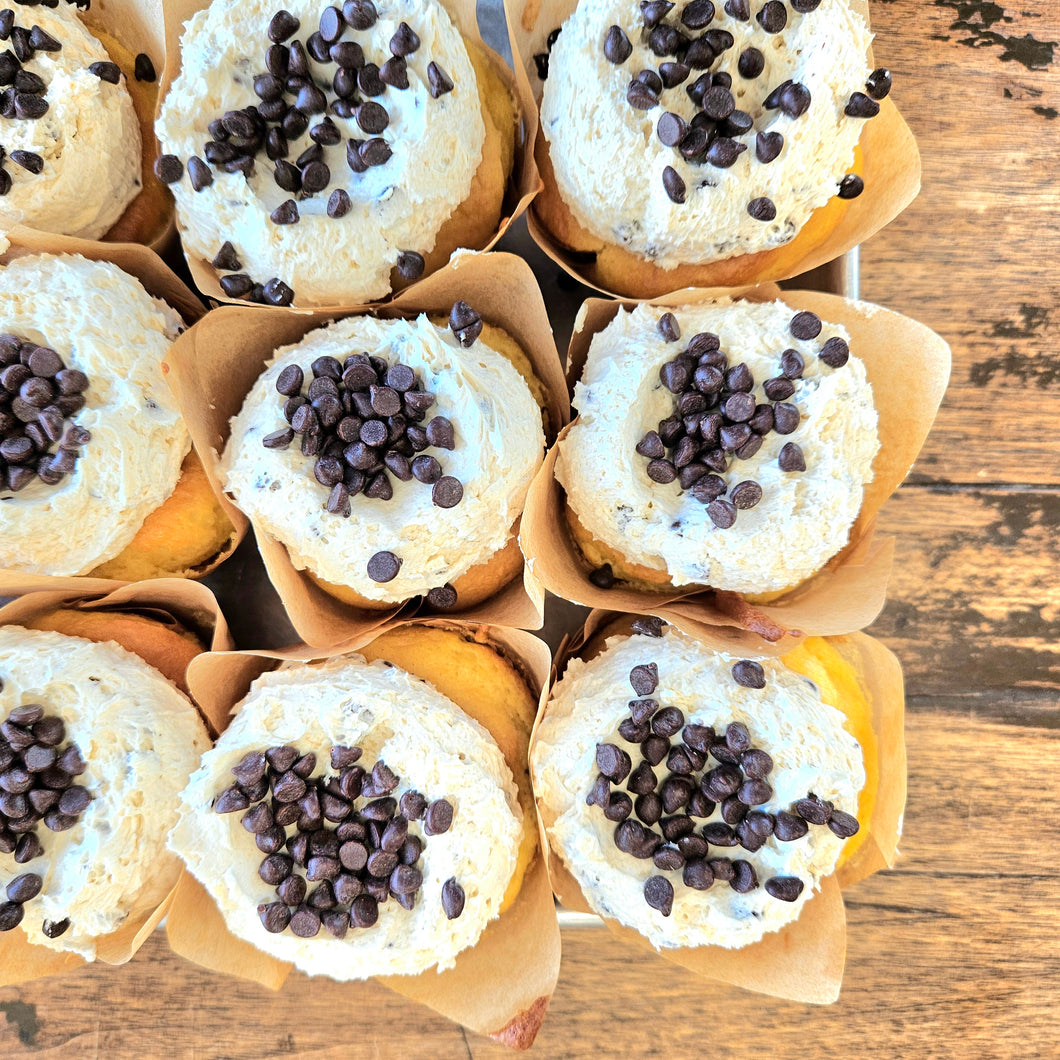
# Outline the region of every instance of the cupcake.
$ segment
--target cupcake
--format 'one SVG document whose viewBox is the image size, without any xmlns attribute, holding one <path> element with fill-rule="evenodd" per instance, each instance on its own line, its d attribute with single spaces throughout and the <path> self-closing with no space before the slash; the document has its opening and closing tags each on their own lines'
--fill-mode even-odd
<svg viewBox="0 0 1060 1060">
<path fill-rule="evenodd" d="M 878 816 L 898 819 L 899 810 L 883 782 L 904 790 L 904 777 L 880 760 L 864 658 L 850 653 L 850 644 L 811 638 L 795 652 L 777 659 L 749 659 L 707 646 L 654 618 L 611 621 L 566 667 L 540 717 L 531 754 L 531 776 L 554 862 L 553 876 L 561 892 L 683 964 L 688 953 L 699 950 L 698 965 L 708 977 L 714 961 L 727 980 L 736 960 L 746 961 L 743 983 L 762 989 L 772 973 L 752 977 L 766 953 L 789 949 L 781 961 L 799 963 L 797 923 L 807 915 L 817 925 L 832 899 L 837 871 L 861 858 Z M 835 1000 L 842 968 L 842 918 L 840 914 L 820 932 L 837 941 L 838 964 L 829 963 L 822 982 L 813 982 L 815 957 L 801 967 L 807 981 L 784 986 L 786 995 L 806 1000 Z"/>
<path fill-rule="evenodd" d="M 888 70 L 872 68 L 867 13 L 862 5 L 845 0 L 693 2 L 682 4 L 628 0 L 581 0 L 550 13 L 555 20 L 570 15 L 547 39 L 548 51 L 534 56 L 542 89 L 537 159 L 545 188 L 532 207 L 544 241 L 570 267 L 602 289 L 646 297 L 687 286 L 730 285 L 791 275 L 837 256 L 893 217 L 914 195 L 919 183 L 916 149 L 896 112 L 885 101 L 892 83 Z M 880 202 L 847 210 L 866 187 L 882 196 Z M 868 131 L 882 107 L 886 108 L 879 130 Z M 899 171 L 902 189 L 892 186 L 889 171 Z M 888 157 L 888 171 L 877 168 Z"/>
<path fill-rule="evenodd" d="M 201 286 L 224 297 L 281 305 L 356 305 L 379 299 L 443 265 L 458 246 L 482 248 L 498 227 L 507 180 L 513 164 L 517 109 L 498 59 L 477 41 L 465 38 L 442 2 L 352 0 L 334 7 L 317 0 L 292 0 L 284 10 L 262 1 L 216 0 L 187 21 L 181 40 L 181 70 L 166 91 L 156 128 L 164 152 L 156 171 L 173 188 L 184 247 Z"/>
<path fill-rule="evenodd" d="M 20 224 L 55 233 L 98 239 L 113 228 L 142 189 L 140 126 L 125 76 L 100 41 L 85 26 L 72 5 L 16 6 L 0 13 L 0 36 L 7 48 L 0 56 L 0 80 L 7 86 L 0 95 L 0 114 L 5 120 L 4 154 L 0 158 L 0 233 Z"/>
<path fill-rule="evenodd" d="M 555 980 L 555 965 L 522 971 L 527 983 L 546 976 L 545 994 L 520 1002 L 510 966 L 494 968 L 495 982 L 472 972 L 501 945 L 532 932 L 547 944 L 557 931 L 536 849 L 537 831 L 525 757 L 536 700 L 513 659 L 479 628 L 407 626 L 387 632 L 358 653 L 315 663 L 287 662 L 258 676 L 180 798 L 180 818 L 168 841 L 215 903 L 224 924 L 219 937 L 201 930 L 202 908 L 178 901 L 168 927 L 178 952 L 251 978 L 270 956 L 309 974 L 349 981 L 382 975 L 396 977 L 402 991 L 415 997 L 418 976 L 429 976 L 431 1004 L 458 1019 L 468 989 L 475 994 L 475 1028 L 525 1046 L 533 1039 Z M 211 685 L 227 688 L 225 658 L 212 660 Z M 542 960 L 542 941 L 527 944 L 529 960 Z M 185 932 L 189 914 L 196 921 L 194 951 Z M 256 948 L 231 950 L 226 933 Z M 242 955 L 236 967 L 223 955 L 226 948 Z"/>
<path fill-rule="evenodd" d="M 580 415 L 561 444 L 555 475 L 566 491 L 570 531 L 597 579 L 614 577 L 639 590 L 712 588 L 759 596 L 783 593 L 815 574 L 845 546 L 860 510 L 879 444 L 872 388 L 844 326 L 783 304 L 719 301 L 669 310 L 643 304 L 618 314 L 594 339 L 573 401 Z"/>
<path fill-rule="evenodd" d="M 182 873 L 179 860 L 165 849 L 166 836 L 177 816 L 177 797 L 210 740 L 196 709 L 171 681 L 134 651 L 159 660 L 182 678 L 188 658 L 202 649 L 191 636 L 142 617 L 65 610 L 30 618 L 36 629 L 11 624 L 0 627 L 0 788 L 0 854 L 6 891 L 0 904 L 0 931 L 20 931 L 30 946 L 118 964 L 138 947 L 135 937 L 164 903 Z M 31 964 L 44 958 L 30 951 L 23 959 Z M 51 626 L 67 629 L 66 633 L 46 631 Z"/>
<path fill-rule="evenodd" d="M 543 457 L 545 392 L 527 355 L 507 332 L 484 322 L 466 302 L 456 302 L 447 321 L 421 314 L 413 319 L 350 318 L 309 332 L 301 341 L 277 350 L 234 418 L 218 472 L 223 485 L 257 530 L 283 544 L 292 564 L 337 598 L 362 610 L 390 609 L 420 595 L 435 609 L 469 608 L 490 596 L 523 570 L 515 535 L 527 488 Z"/>
<path fill-rule="evenodd" d="M 10 574 L 98 577 L 125 580 L 202 572 L 227 545 L 234 531 L 215 498 L 162 373 L 161 362 L 183 325 L 173 308 L 148 293 L 136 278 L 109 262 L 68 255 L 26 255 L 0 268 L 0 545 L 0 566 Z"/>
</svg>

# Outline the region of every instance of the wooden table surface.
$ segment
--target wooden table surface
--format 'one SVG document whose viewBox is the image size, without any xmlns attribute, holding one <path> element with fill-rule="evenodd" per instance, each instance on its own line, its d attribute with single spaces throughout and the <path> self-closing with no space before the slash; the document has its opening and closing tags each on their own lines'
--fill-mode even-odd
<svg viewBox="0 0 1060 1060">
<path fill-rule="evenodd" d="M 862 248 L 862 296 L 921 319 L 948 339 L 954 351 L 953 378 L 936 427 L 912 476 L 884 510 L 881 528 L 899 536 L 889 604 L 873 631 L 900 655 L 908 691 L 909 796 L 900 864 L 847 892 L 849 942 L 841 1000 L 824 1009 L 769 999 L 694 980 L 660 958 L 634 957 L 598 927 L 565 930 L 562 974 L 535 1051 L 538 1057 L 684 1056 L 747 1057 L 1054 1057 L 1060 1055 L 1060 706 L 1060 542 L 1060 452 L 1055 424 L 1060 408 L 1060 197 L 1058 175 L 1060 4 L 1043 0 L 1006 4 L 968 0 L 872 0 L 877 59 L 895 74 L 894 96 L 918 139 L 924 161 L 924 191 L 903 216 Z M 0 1057 L 216 1057 L 499 1057 L 508 1051 L 370 983 L 350 986 L 295 975 L 279 994 L 205 972 L 170 955 L 157 933 L 131 963 L 0 991 Z"/>
</svg>

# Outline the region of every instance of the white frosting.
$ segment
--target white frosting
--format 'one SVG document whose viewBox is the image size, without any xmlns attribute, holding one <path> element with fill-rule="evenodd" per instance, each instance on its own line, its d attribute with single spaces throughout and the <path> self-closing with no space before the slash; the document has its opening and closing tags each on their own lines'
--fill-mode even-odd
<svg viewBox="0 0 1060 1060">
<path fill-rule="evenodd" d="M 394 152 L 390 160 L 361 174 L 352 173 L 346 161 L 347 139 L 369 139 L 354 120 L 331 116 L 343 136 L 341 143 L 324 149 L 332 180 L 327 190 L 298 202 L 299 224 L 278 226 L 269 220 L 272 210 L 292 196 L 275 183 L 272 164 L 262 153 L 250 178 L 213 169 L 213 184 L 200 193 L 193 191 L 187 172 L 173 188 L 185 250 L 211 261 L 225 239 L 233 243 L 246 271 L 262 284 L 275 275 L 292 287 L 299 305 L 364 302 L 385 296 L 390 291 L 390 272 L 401 251 L 431 252 L 441 225 L 467 197 L 480 162 L 485 135 L 475 75 L 462 38 L 442 4 L 420 0 L 377 0 L 378 21 L 366 32 L 346 28 L 342 39 L 360 43 L 367 61 L 381 66 L 391 55 L 387 44 L 403 20 L 420 36 L 421 46 L 408 60 L 409 89 L 388 88 L 376 100 L 389 111 L 390 126 L 380 134 Z M 231 110 L 258 104 L 252 79 L 264 71 L 268 24 L 279 7 L 273 0 L 217 0 L 187 22 L 181 44 L 182 71 L 166 95 L 155 129 L 164 149 L 186 163 L 192 154 L 202 159 L 210 122 Z M 285 0 L 283 7 L 302 22 L 293 39 L 304 41 L 316 30 L 325 5 L 318 0 Z M 434 100 L 428 92 L 427 67 L 434 60 L 454 82 L 454 90 Z M 332 220 L 325 211 L 330 193 L 341 186 L 351 195 L 353 207 L 345 217 Z M 336 66 L 311 61 L 316 83 L 329 95 Z M 289 145 L 291 163 L 312 143 L 307 134 Z"/>
<path fill-rule="evenodd" d="M 521 510 L 531 478 L 541 462 L 544 442 L 540 411 L 524 380 L 509 360 L 479 339 L 470 349 L 462 349 L 448 327 L 437 327 L 423 315 L 413 320 L 380 320 L 357 316 L 309 333 L 300 343 L 279 350 L 249 394 L 239 415 L 233 419 L 230 439 L 221 462 L 221 475 L 236 503 L 255 525 L 286 545 L 294 565 L 374 600 L 401 601 L 452 581 L 503 547 Z M 329 490 L 314 478 L 315 458 L 303 457 L 298 439 L 285 451 L 264 448 L 262 437 L 286 426 L 282 411 L 285 399 L 275 392 L 276 378 L 286 365 L 298 364 L 311 381 L 310 364 L 325 354 L 343 361 L 349 354 L 363 352 L 412 367 L 418 374 L 421 387 L 437 397 L 422 425 L 438 414 L 452 420 L 456 450 L 427 449 L 441 463 L 443 474 L 457 478 L 463 486 L 463 500 L 451 509 L 434 506 L 431 487 L 414 479 L 404 482 L 390 475 L 394 496 L 389 502 L 360 496 L 352 498 L 349 519 L 326 511 Z M 403 560 L 397 577 L 384 584 L 368 578 L 367 561 L 378 551 L 391 551 Z"/>
<path fill-rule="evenodd" d="M 667 572 L 676 585 L 706 584 L 719 589 L 756 593 L 788 589 L 816 572 L 844 546 L 859 511 L 877 449 L 877 416 L 864 366 L 853 351 L 846 365 L 832 370 L 816 356 L 829 337 L 850 338 L 841 326 L 825 322 L 818 339 L 797 341 L 789 330 L 794 311 L 782 303 L 721 302 L 674 308 L 683 339 L 666 344 L 657 327 L 664 310 L 642 304 L 630 312 L 621 308 L 612 323 L 593 338 L 582 380 L 576 385 L 574 401 L 580 416 L 561 445 L 556 475 L 566 489 L 569 504 L 588 533 L 638 563 Z M 796 348 L 806 363 L 790 402 L 798 408 L 802 418 L 794 434 L 768 433 L 758 453 L 748 460 L 733 459 L 723 476 L 729 488 L 746 479 L 760 483 L 764 497 L 754 508 L 739 511 L 733 528 L 717 529 L 703 504 L 674 482 L 663 486 L 647 478 L 647 459 L 634 451 L 642 436 L 672 414 L 674 397 L 660 382 L 659 368 L 686 348 L 692 336 L 703 331 L 718 335 L 730 366 L 745 362 L 754 376 L 757 401 L 765 402 L 761 384 L 780 374 L 780 353 Z M 778 453 L 788 441 L 801 447 L 808 470 L 784 473 L 778 465 Z"/>
<path fill-rule="evenodd" d="M 618 850 L 613 841 L 615 825 L 584 800 L 597 776 L 596 744 L 607 742 L 626 749 L 638 764 L 637 747 L 625 744 L 617 729 L 634 697 L 628 676 L 633 666 L 656 662 L 660 681 L 653 697 L 664 707 L 678 707 L 688 723 L 711 725 L 721 734 L 732 721 L 747 725 L 753 746 L 770 753 L 775 766 L 767 778 L 774 795 L 757 810 L 776 813 L 812 792 L 844 811 L 856 815 L 858 793 L 866 780 L 860 746 L 843 727 L 843 715 L 821 701 L 816 685 L 774 660 L 762 660 L 767 686 L 760 690 L 739 686 L 730 674 L 735 657 L 708 651 L 670 626 L 661 639 L 638 636 L 608 638 L 605 651 L 587 663 L 574 659 L 554 689 L 532 753 L 531 768 L 536 793 L 555 820 L 548 837 L 595 911 L 642 932 L 656 948 L 711 945 L 735 948 L 746 946 L 796 920 L 822 879 L 833 871 L 843 843 L 827 827 L 811 826 L 805 838 L 783 844 L 771 836 L 757 852 L 712 846 L 708 856 L 748 860 L 761 886 L 742 895 L 720 881 L 704 892 L 683 886 L 680 872 L 660 873 L 651 860 L 639 860 Z M 672 882 L 675 894 L 670 918 L 646 904 L 642 888 L 649 877 L 662 874 Z M 806 886 L 793 903 L 773 899 L 763 886 L 773 876 L 798 876 Z M 666 774 L 665 763 L 654 770 L 661 783 Z M 711 818 L 696 824 L 721 821 L 720 806 Z"/>
<path fill-rule="evenodd" d="M 88 376 L 87 404 L 72 420 L 92 433 L 73 472 L 53 487 L 36 480 L 17 494 L 0 492 L 0 566 L 35 574 L 82 575 L 121 552 L 131 542 L 146 517 L 173 493 L 190 440 L 174 397 L 165 382 L 160 365 L 182 325 L 174 310 L 150 296 L 136 279 L 108 262 L 93 262 L 79 256 L 40 255 L 18 258 L 0 270 L 0 330 L 55 349 L 69 369 L 78 369 Z"/>
<path fill-rule="evenodd" d="M 788 25 L 781 34 L 766 34 L 755 18 L 763 3 L 751 3 L 752 20 L 741 22 L 726 14 L 719 0 L 713 21 L 705 28 L 731 32 L 736 42 L 711 66 L 711 73 L 729 72 L 737 108 L 750 114 L 756 124 L 749 134 L 735 138 L 748 148 L 730 169 L 686 161 L 677 149 L 665 146 L 655 133 L 659 117 L 670 110 L 689 122 L 698 110 L 685 91 L 703 71 L 694 70 L 684 83 L 661 93 L 660 105 L 646 111 L 633 109 L 625 95 L 635 73 L 675 59 L 657 57 L 648 46 L 638 0 L 581 0 L 552 49 L 540 112 L 559 192 L 579 223 L 591 233 L 668 269 L 771 249 L 792 241 L 814 210 L 836 195 L 838 182 L 849 170 L 864 121 L 843 114 L 851 92 L 864 90 L 871 37 L 863 20 L 842 0 L 824 0 L 817 10 L 804 16 L 787 7 Z M 796 120 L 763 106 L 766 95 L 788 78 L 805 85 L 811 92 L 810 108 Z M 624 28 L 634 48 L 631 56 L 619 66 L 607 61 L 602 48 L 608 30 L 613 23 Z M 761 164 L 754 153 L 757 132 L 778 132 L 784 136 L 783 151 L 772 163 Z M 749 82 L 737 71 L 737 60 L 746 47 L 756 47 L 766 59 L 764 73 Z M 687 187 L 686 202 L 677 205 L 666 195 L 661 176 L 667 165 L 675 169 Z M 749 216 L 746 205 L 757 197 L 769 197 L 776 207 L 776 219 L 766 224 Z M 665 22 L 691 36 L 699 36 L 679 22 L 680 4 Z"/>
<path fill-rule="evenodd" d="M 342 980 L 363 979 L 376 975 L 413 975 L 436 965 L 439 971 L 451 968 L 459 952 L 474 944 L 496 916 L 514 870 L 523 823 L 514 780 L 502 754 L 490 734 L 432 686 L 387 663 L 350 655 L 317 665 L 289 664 L 256 680 L 225 733 L 205 756 L 181 798 L 180 817 L 169 844 L 210 893 L 233 934 L 305 972 Z M 431 801 L 444 798 L 454 806 L 453 824 L 445 833 L 427 837 L 418 864 L 424 882 L 411 911 L 391 901 L 381 906 L 376 926 L 352 930 L 340 941 L 323 929 L 312 939 L 265 931 L 256 910 L 259 904 L 277 901 L 275 890 L 260 879 L 257 870 L 263 856 L 240 823 L 241 813 L 216 814 L 212 800 L 233 782 L 230 770 L 247 753 L 286 743 L 317 755 L 316 775 L 328 774 L 332 746 L 359 746 L 368 767 L 381 759 L 400 779 L 394 798 L 413 788 Z M 454 877 L 466 893 L 463 915 L 449 921 L 440 902 L 442 884 Z M 412 822 L 409 834 L 422 835 L 421 824 Z"/>
<path fill-rule="evenodd" d="M 20 223 L 50 232 L 97 239 L 113 226 L 141 188 L 141 139 L 138 121 L 123 77 L 117 86 L 104 81 L 88 70 L 91 63 L 110 60 L 102 44 L 82 25 L 72 5 L 62 3 L 56 8 L 14 6 L 15 24 L 29 30 L 36 24 L 62 44 L 60 51 L 37 51 L 22 67 L 45 81 L 48 111 L 41 119 L 3 119 L 4 168 L 12 180 L 11 192 L 0 198 L 0 232 Z M 33 174 L 11 160 L 10 155 L 18 150 L 35 153 L 45 161 L 42 173 Z"/>
<path fill-rule="evenodd" d="M 209 742 L 203 722 L 189 701 L 163 676 L 137 656 L 111 642 L 95 643 L 75 637 L 8 626 L 0 628 L 0 719 L 18 706 L 40 703 L 46 714 L 63 718 L 67 741 L 77 744 L 88 770 L 74 782 L 88 789 L 93 798 L 75 826 L 59 833 L 37 826 L 44 854 L 20 866 L 4 858 L 5 877 L 29 871 L 43 877 L 43 892 L 27 905 L 21 927 L 31 943 L 95 959 L 97 939 L 154 910 L 178 882 L 181 862 L 165 849 L 165 836 L 176 821 L 177 797 Z M 44 921 L 57 922 L 69 918 L 71 927 L 54 941 L 40 930 Z"/>
</svg>

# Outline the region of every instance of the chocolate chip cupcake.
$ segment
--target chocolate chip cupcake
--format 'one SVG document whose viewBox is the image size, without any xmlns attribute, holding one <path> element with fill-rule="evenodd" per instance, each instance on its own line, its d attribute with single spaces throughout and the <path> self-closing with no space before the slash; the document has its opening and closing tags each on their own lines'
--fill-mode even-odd
<svg viewBox="0 0 1060 1060">
<path fill-rule="evenodd" d="M 843 326 L 782 304 L 721 300 L 667 309 L 646 304 L 619 310 L 609 325 L 594 336 L 574 401 L 580 415 L 560 443 L 555 476 L 565 489 L 570 529 L 596 584 L 607 588 L 618 578 L 636 589 L 715 587 L 761 598 L 783 593 L 812 576 L 845 547 L 860 510 L 879 444 L 872 387 Z"/>
<path fill-rule="evenodd" d="M 706 946 L 741 950 L 795 922 L 820 886 L 851 853 L 873 812 L 877 786 L 876 753 L 869 706 L 853 669 L 826 641 L 813 640 L 789 659 L 743 659 L 708 648 L 655 618 L 617 621 L 596 636 L 556 683 L 539 724 L 531 757 L 531 776 L 551 847 L 593 911 L 639 932 L 660 951 Z"/>
<path fill-rule="evenodd" d="M 217 277 L 224 297 L 280 305 L 355 305 L 378 299 L 442 265 L 457 246 L 482 247 L 497 228 L 507 179 L 514 160 L 516 106 L 492 53 L 462 35 L 442 3 L 407 0 L 353 0 L 333 7 L 320 0 L 293 0 L 285 6 L 264 0 L 216 0 L 188 21 L 181 42 L 181 73 L 168 88 L 156 127 L 164 151 L 157 172 L 173 188 L 185 250 L 204 278 Z"/>
<path fill-rule="evenodd" d="M 543 456 L 543 390 L 525 354 L 506 332 L 485 323 L 467 303 L 457 302 L 447 320 L 351 318 L 310 332 L 301 342 L 278 350 L 234 419 L 219 471 L 223 484 L 258 531 L 282 543 L 293 562 L 337 598 L 360 608 L 387 609 L 418 595 L 438 609 L 464 608 L 485 599 L 523 570 L 515 533 L 528 485 Z"/>
<path fill-rule="evenodd" d="M 47 7 L 22 5 L 0 11 L 0 38 L 7 46 L 0 56 L 0 82 L 7 86 L 0 94 L 0 115 L 5 119 L 4 150 L 0 160 L 0 233 L 18 225 L 97 240 L 113 227 L 142 189 L 140 128 L 124 75 L 102 44 L 82 23 L 72 4 Z"/>
<path fill-rule="evenodd" d="M 124 580 L 191 573 L 209 564 L 228 543 L 233 530 L 213 495 L 162 373 L 161 361 L 183 325 L 175 310 L 147 293 L 139 281 L 113 264 L 72 255 L 27 255 L 0 268 L 0 568 L 24 574 L 56 576 L 94 575 Z"/>
<path fill-rule="evenodd" d="M 414 975 L 433 967 L 445 972 L 515 898 L 536 847 L 528 783 L 517 782 L 505 754 L 526 746 L 534 699 L 516 672 L 489 648 L 440 629 L 409 628 L 375 642 L 366 656 L 348 656 L 317 664 L 287 664 L 258 678 L 214 748 L 208 751 L 181 798 L 180 819 L 169 843 L 214 898 L 230 933 L 308 973 L 346 980 L 381 975 Z M 426 665 L 459 701 L 482 679 L 466 710 L 415 673 Z M 491 731 L 510 746 L 503 753 Z M 513 766 L 525 777 L 524 758 Z M 457 677 L 452 663 L 469 669 Z"/>
<path fill-rule="evenodd" d="M 892 84 L 889 72 L 870 66 L 870 33 L 860 5 L 843 0 L 748 0 L 639 3 L 635 0 L 580 0 L 537 67 L 544 78 L 537 157 L 546 188 L 532 208 L 549 235 L 598 286 L 642 297 L 688 286 L 730 285 L 793 274 L 810 252 L 826 241 L 865 186 L 859 144 L 867 121 L 878 114 Z"/>
<path fill-rule="evenodd" d="M 0 905 L 0 931 L 22 930 L 28 943 L 93 959 L 107 954 L 107 939 L 124 928 L 141 926 L 171 892 L 181 872 L 180 861 L 165 850 L 165 838 L 176 819 L 177 796 L 209 741 L 196 709 L 160 672 L 115 642 L 95 643 L 81 637 L 11 625 L 0 627 L 0 856 L 6 893 Z M 132 637 L 171 657 L 187 650 L 168 643 L 179 635 L 145 619 L 132 619 L 137 626 Z M 107 630 L 109 638 L 126 639 L 127 629 L 120 622 Z M 74 628 L 83 615 L 64 612 Z M 97 623 L 89 622 L 88 630 L 98 635 Z"/>
</svg>

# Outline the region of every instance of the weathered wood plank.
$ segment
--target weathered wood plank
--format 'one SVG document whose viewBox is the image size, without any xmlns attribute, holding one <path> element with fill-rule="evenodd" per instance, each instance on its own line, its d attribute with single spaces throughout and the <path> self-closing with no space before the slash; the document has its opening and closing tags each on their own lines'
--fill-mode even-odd
<svg viewBox="0 0 1060 1060">
<path fill-rule="evenodd" d="M 706 1046 L 718 1057 L 849 1058 L 870 1047 L 895 1058 L 1048 1057 L 1060 1033 L 1060 1012 L 1053 1003 L 1060 985 L 1060 868 L 1045 853 L 1060 844 L 1060 789 L 1047 781 L 1060 767 L 1060 735 L 1054 730 L 1018 727 L 919 709 L 909 719 L 910 789 L 903 857 L 896 872 L 879 875 L 848 892 L 849 946 L 844 992 L 835 1007 L 819 1008 L 775 1001 L 694 981 L 660 959 L 634 959 L 601 928 L 566 930 L 561 981 L 533 1055 L 544 1057 L 698 1055 Z M 45 981 L 0 991 L 0 1054 L 12 1060 L 106 1055 L 114 1060 L 155 1055 L 247 1059 L 296 1055 L 353 1060 L 410 1056 L 495 1058 L 511 1054 L 492 1042 L 467 1033 L 373 984 L 345 985 L 295 976 L 279 994 L 205 972 L 170 955 L 158 934 L 125 969 L 89 969 L 68 980 Z M 999 812 L 1005 821 L 1006 841 L 997 843 Z M 1022 797 L 1013 778 L 1026 778 Z"/>
<path fill-rule="evenodd" d="M 881 514 L 880 531 L 897 535 L 897 550 L 887 607 L 871 631 L 891 647 L 902 661 L 911 694 L 950 694 L 954 692 L 1012 688 L 1057 688 L 1060 684 L 1060 550 L 1060 492 L 1028 489 L 959 490 L 905 486 L 890 500 Z"/>
<path fill-rule="evenodd" d="M 1040 1 L 1018 5 L 977 0 L 897 0 L 872 3 L 876 58 L 895 72 L 894 97 L 918 139 L 924 166 L 922 194 L 904 214 L 862 248 L 863 296 L 918 318 L 948 338 L 955 352 L 950 391 L 917 469 L 920 481 L 1057 483 L 1060 479 L 1060 452 L 1050 418 L 1060 396 L 1060 282 L 1050 264 L 1060 259 L 1060 232 L 1055 223 L 1060 200 L 1055 179 L 1055 157 L 1060 135 L 1060 81 L 1055 72 L 1060 46 L 1060 7 Z"/>
</svg>

